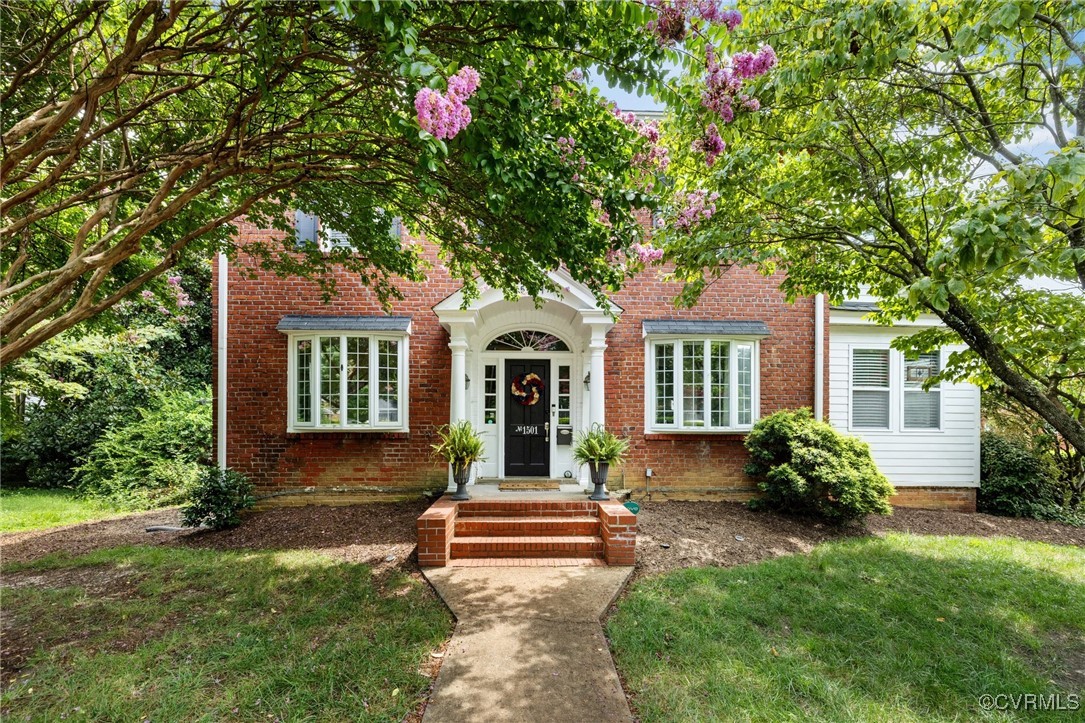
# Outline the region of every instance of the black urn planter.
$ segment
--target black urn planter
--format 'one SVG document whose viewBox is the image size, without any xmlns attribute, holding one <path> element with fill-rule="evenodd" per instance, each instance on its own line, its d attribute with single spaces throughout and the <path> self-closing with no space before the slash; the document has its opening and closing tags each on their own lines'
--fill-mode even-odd
<svg viewBox="0 0 1085 723">
<path fill-rule="evenodd" d="M 588 499 L 595 501 L 605 501 L 610 499 L 605 488 L 610 463 L 590 461 L 589 468 L 591 480 L 594 486 L 594 490 Z"/>
<path fill-rule="evenodd" d="M 470 498 L 467 492 L 467 485 L 470 475 L 470 465 L 465 465 L 461 467 L 453 467 L 453 478 L 456 484 L 456 491 L 451 497 L 452 500 L 461 501 L 469 500 Z"/>
</svg>

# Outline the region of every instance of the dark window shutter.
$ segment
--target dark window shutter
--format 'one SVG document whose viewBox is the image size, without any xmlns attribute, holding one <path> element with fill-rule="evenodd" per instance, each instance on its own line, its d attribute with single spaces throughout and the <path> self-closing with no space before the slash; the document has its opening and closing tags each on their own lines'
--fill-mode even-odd
<svg viewBox="0 0 1085 723">
<path fill-rule="evenodd" d="M 302 211 L 295 211 L 296 237 L 296 244 L 298 248 L 317 243 L 318 217 L 313 214 L 309 214 Z"/>
</svg>

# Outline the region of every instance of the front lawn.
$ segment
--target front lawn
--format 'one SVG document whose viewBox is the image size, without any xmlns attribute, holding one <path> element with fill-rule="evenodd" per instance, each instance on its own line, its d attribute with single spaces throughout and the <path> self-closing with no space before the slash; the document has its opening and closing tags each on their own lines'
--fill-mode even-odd
<svg viewBox="0 0 1085 723">
<path fill-rule="evenodd" d="M 643 721 L 731 720 L 879 720 L 888 721 L 992 719 L 1067 720 L 1083 712 L 987 712 L 981 706 L 980 695 L 1039 694 L 1082 694 L 1085 680 L 1085 550 L 1017 540 L 889 534 L 885 536 L 825 543 L 810 552 L 739 567 L 687 569 L 638 580 L 607 625 L 617 664 Z"/>
<path fill-rule="evenodd" d="M 340 561 L 312 551 L 220 551 L 154 547 L 104 549 L 75 559 L 58 554 L 5 571 L 2 716 L 7 720 L 303 720 L 402 720 L 428 694 L 430 655 L 451 634 L 451 616 L 423 582 L 396 570 L 378 579 L 369 566 Z"/>
<path fill-rule="evenodd" d="M 98 501 L 77 496 L 72 490 L 60 489 L 17 489 L 0 490 L 0 532 L 13 532 L 48 528 L 106 518 L 120 514 L 117 510 Z"/>
</svg>

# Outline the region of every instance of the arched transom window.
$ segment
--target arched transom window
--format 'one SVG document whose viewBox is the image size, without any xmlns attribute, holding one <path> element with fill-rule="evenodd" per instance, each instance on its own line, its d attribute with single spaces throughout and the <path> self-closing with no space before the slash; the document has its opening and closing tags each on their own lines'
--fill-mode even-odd
<svg viewBox="0 0 1085 723">
<path fill-rule="evenodd" d="M 502 334 L 491 341 L 487 347 L 487 351 L 525 351 L 548 352 L 569 352 L 569 347 L 563 340 L 549 333 L 537 330 L 517 330 Z"/>
</svg>

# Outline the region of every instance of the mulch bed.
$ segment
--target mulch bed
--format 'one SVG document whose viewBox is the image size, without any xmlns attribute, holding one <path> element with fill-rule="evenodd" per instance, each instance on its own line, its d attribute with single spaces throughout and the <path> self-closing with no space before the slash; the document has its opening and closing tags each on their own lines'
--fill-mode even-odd
<svg viewBox="0 0 1085 723">
<path fill-rule="evenodd" d="M 807 552 L 819 543 L 852 537 L 898 532 L 935 535 L 1004 536 L 1049 543 L 1085 547 L 1085 528 L 1050 522 L 944 511 L 933 511 L 897 508 L 891 517 L 868 517 L 864 524 L 841 528 L 810 520 L 765 512 L 754 512 L 737 502 L 644 502 L 638 516 L 637 559 L 636 576 L 655 575 L 686 567 L 740 565 L 788 554 Z"/>
<path fill-rule="evenodd" d="M 1029 540 L 1085 547 L 1085 528 L 1041 521 L 942 511 L 897 509 L 891 517 L 870 517 L 862 525 L 840 528 L 806 519 L 750 510 L 735 502 L 645 502 L 638 516 L 637 576 L 658 574 L 680 568 L 705 565 L 732 566 L 811 550 L 815 545 L 831 540 L 895 531 L 939 535 L 1006 536 Z M 179 525 L 178 510 L 160 510 L 122 518 L 46 530 L 0 534 L 0 556 L 5 563 L 26 562 L 54 552 L 76 556 L 100 549 L 134 544 L 175 545 L 219 550 L 312 549 L 349 562 L 370 564 L 379 576 L 396 568 L 414 574 L 415 520 L 429 505 L 428 500 L 335 507 L 313 506 L 275 509 L 249 514 L 238 529 L 219 532 L 206 531 L 146 533 L 143 528 L 152 525 Z"/>
<path fill-rule="evenodd" d="M 272 509 L 247 515 L 239 528 L 223 531 L 144 532 L 146 527 L 157 525 L 180 526 L 179 511 L 172 509 L 142 513 L 123 518 L 36 531 L 0 534 L 0 558 L 6 564 L 27 562 L 51 554 L 60 553 L 75 556 L 101 549 L 130 545 L 176 545 L 217 550 L 312 549 L 348 562 L 371 564 L 377 574 L 396 568 L 413 570 L 412 554 L 416 545 L 415 520 L 431 504 L 423 500 L 402 503 L 383 503 L 338 507 L 314 506 Z"/>
</svg>

